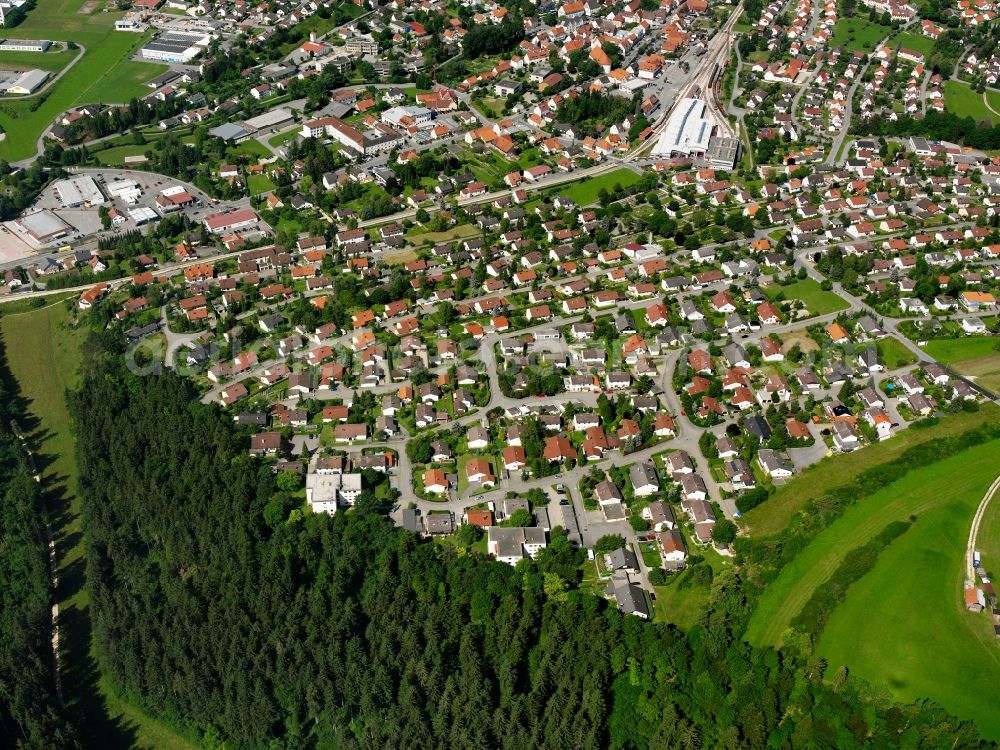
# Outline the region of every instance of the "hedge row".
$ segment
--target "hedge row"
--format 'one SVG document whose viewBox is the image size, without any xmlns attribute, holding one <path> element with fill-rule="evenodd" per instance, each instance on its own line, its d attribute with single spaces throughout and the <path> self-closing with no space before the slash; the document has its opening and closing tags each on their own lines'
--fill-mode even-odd
<svg viewBox="0 0 1000 750">
<path fill-rule="evenodd" d="M 891 523 L 869 542 L 851 550 L 830 578 L 816 589 L 801 611 L 792 622 L 793 628 L 811 635 L 814 639 L 818 639 L 831 615 L 838 605 L 844 601 L 848 589 L 873 569 L 881 553 L 897 538 L 910 528 L 912 521 L 897 521 Z"/>
<path fill-rule="evenodd" d="M 930 440 L 907 449 L 897 458 L 872 467 L 860 473 L 850 481 L 832 489 L 813 499 L 794 515 L 788 526 L 779 534 L 763 538 L 739 537 L 734 545 L 738 560 L 758 567 L 764 583 L 772 581 L 781 569 L 809 544 L 816 536 L 841 516 L 846 509 L 858 501 L 875 494 L 912 471 L 932 464 L 970 448 L 1000 437 L 1000 422 L 983 425 L 956 436 Z"/>
</svg>

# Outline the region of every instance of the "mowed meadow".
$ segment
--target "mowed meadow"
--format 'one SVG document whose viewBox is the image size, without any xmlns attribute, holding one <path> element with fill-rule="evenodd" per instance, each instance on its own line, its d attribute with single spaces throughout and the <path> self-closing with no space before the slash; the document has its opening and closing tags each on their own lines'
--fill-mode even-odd
<svg viewBox="0 0 1000 750">
<path fill-rule="evenodd" d="M 965 612 L 962 596 L 966 545 L 972 518 L 983 495 L 1000 472 L 1000 440 L 992 440 L 928 466 L 916 469 L 877 493 L 861 499 L 821 533 L 783 569 L 762 595 L 747 632 L 747 640 L 756 645 L 779 645 L 792 636 L 793 621 L 820 586 L 831 577 L 850 551 L 867 543 L 892 522 L 915 519 L 910 528 L 881 552 L 873 568 L 848 590 L 820 634 L 812 634 L 814 653 L 827 661 L 829 676 L 843 665 L 854 675 L 889 691 L 893 698 L 907 703 L 929 697 L 957 716 L 974 721 L 987 736 L 1000 740 L 1000 714 L 996 710 L 996 686 L 1000 681 L 1000 652 L 988 615 Z"/>
</svg>

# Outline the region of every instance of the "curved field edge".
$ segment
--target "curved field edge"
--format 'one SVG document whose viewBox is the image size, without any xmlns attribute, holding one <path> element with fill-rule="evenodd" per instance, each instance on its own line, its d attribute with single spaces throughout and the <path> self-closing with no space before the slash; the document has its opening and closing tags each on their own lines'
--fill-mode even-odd
<svg viewBox="0 0 1000 750">
<path fill-rule="evenodd" d="M 1000 451 L 1000 439 L 990 441 L 928 466 L 915 470 L 896 482 L 850 506 L 840 518 L 823 531 L 786 566 L 762 594 L 746 631 L 746 639 L 753 645 L 779 645 L 792 621 L 818 586 L 830 577 L 850 550 L 864 544 L 894 520 L 904 520 L 913 514 L 918 517 L 952 501 L 957 496 L 968 498 L 973 507 L 962 520 L 966 535 L 977 503 L 998 472 L 996 457 Z M 960 563 L 964 552 L 966 538 L 957 539 L 954 553 Z"/>
<path fill-rule="evenodd" d="M 742 521 L 755 537 L 764 537 L 779 533 L 788 525 L 794 515 L 812 499 L 833 488 L 844 484 L 845 480 L 875 465 L 895 460 L 908 448 L 931 440 L 958 435 L 986 423 L 1000 420 L 1000 406 L 990 402 L 982 405 L 979 411 L 970 413 L 961 412 L 943 417 L 938 424 L 928 428 L 907 428 L 889 440 L 849 454 L 836 454 L 807 468 L 786 484 L 778 488 L 774 494 L 760 505 L 744 514 Z"/>
<path fill-rule="evenodd" d="M 977 475 L 969 480 L 962 474 L 948 478 L 950 486 L 935 508 L 925 511 L 909 531 L 884 550 L 873 569 L 847 592 L 846 600 L 833 612 L 815 651 L 827 660 L 831 672 L 844 664 L 855 677 L 886 686 L 893 698 L 907 702 L 929 697 L 957 716 L 974 721 L 986 737 L 1000 741 L 1000 712 L 996 711 L 997 687 L 1000 682 L 1000 651 L 988 614 L 966 612 L 961 595 L 965 577 L 964 552 L 971 518 L 987 487 L 1000 470 L 995 454 L 983 456 L 990 446 L 982 446 L 975 461 L 962 465 L 961 470 Z"/>
</svg>

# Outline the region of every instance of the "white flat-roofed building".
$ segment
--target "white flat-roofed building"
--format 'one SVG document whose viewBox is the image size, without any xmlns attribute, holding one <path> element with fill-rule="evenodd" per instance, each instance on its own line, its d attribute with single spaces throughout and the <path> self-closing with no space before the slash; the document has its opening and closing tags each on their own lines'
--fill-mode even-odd
<svg viewBox="0 0 1000 750">
<path fill-rule="evenodd" d="M 136 181 L 132 180 L 118 180 L 106 183 L 106 190 L 111 198 L 121 200 L 129 205 L 134 205 L 138 200 L 141 195 L 141 189 Z"/>
<path fill-rule="evenodd" d="M 128 211 L 129 217 L 138 225 L 142 225 L 157 220 L 159 217 L 157 213 L 151 208 L 144 206 L 139 206 Z"/>
<path fill-rule="evenodd" d="M 211 35 L 203 32 L 180 32 L 170 31 L 164 33 L 141 48 L 140 53 L 143 59 L 169 63 L 188 63 L 196 57 L 210 44 Z"/>
<path fill-rule="evenodd" d="M 21 74 L 7 89 L 7 93 L 18 94 L 30 94 L 38 90 L 49 78 L 49 72 L 37 69 L 32 69 Z"/>
<path fill-rule="evenodd" d="M 53 42 L 46 40 L 18 39 L 5 38 L 0 40 L 0 53 L 8 51 L 27 52 L 46 52 Z"/>
<path fill-rule="evenodd" d="M 432 121 L 433 114 L 430 110 L 424 107 L 414 106 L 397 106 L 386 110 L 381 114 L 381 121 L 393 127 L 407 127 L 411 125 L 423 126 L 428 124 Z"/>
<path fill-rule="evenodd" d="M 708 116 L 706 102 L 693 98 L 683 98 L 678 104 L 667 123 L 666 127 L 651 153 L 655 156 L 669 156 L 673 155 L 700 156 L 707 152 L 715 125 Z"/>
<path fill-rule="evenodd" d="M 84 206 L 100 206 L 106 202 L 105 196 L 93 178 L 87 175 L 79 176 L 59 181 L 54 186 L 55 194 L 65 208 L 76 208 Z"/>
<path fill-rule="evenodd" d="M 320 513 L 335 514 L 338 506 L 338 496 L 341 484 L 341 474 L 329 474 L 309 473 L 306 477 L 306 499 L 311 509 L 315 512 Z"/>
<path fill-rule="evenodd" d="M 540 550 L 547 545 L 545 531 L 538 527 L 521 527 L 507 528 L 491 526 L 487 528 L 487 551 L 497 560 L 512 565 L 527 556 L 534 558 Z"/>
</svg>

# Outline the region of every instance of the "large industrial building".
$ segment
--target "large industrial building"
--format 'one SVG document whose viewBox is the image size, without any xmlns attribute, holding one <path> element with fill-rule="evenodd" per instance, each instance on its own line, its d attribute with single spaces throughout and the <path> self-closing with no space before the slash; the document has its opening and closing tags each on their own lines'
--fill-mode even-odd
<svg viewBox="0 0 1000 750">
<path fill-rule="evenodd" d="M 189 63 L 203 51 L 209 44 L 211 38 L 209 34 L 201 32 L 181 32 L 169 31 L 162 34 L 156 39 L 143 46 L 140 51 L 143 59 L 169 63 Z"/>
<path fill-rule="evenodd" d="M 6 93 L 15 94 L 29 94 L 33 93 L 41 87 L 49 77 L 49 72 L 37 69 L 33 69 L 22 73 L 9 84 L 6 89 Z"/>
<path fill-rule="evenodd" d="M 105 201 L 105 197 L 100 188 L 91 176 L 82 175 L 57 182 L 54 186 L 55 194 L 65 208 L 92 207 L 103 205 Z"/>
<path fill-rule="evenodd" d="M 64 237 L 73 231 L 69 225 L 51 211 L 40 211 L 15 220 L 15 225 L 24 232 L 36 243 L 40 245 L 46 244 Z"/>
<path fill-rule="evenodd" d="M 741 142 L 739 138 L 713 135 L 710 140 L 708 149 L 705 156 L 712 168 L 724 170 L 732 170 L 737 162 L 741 149 Z"/>
<path fill-rule="evenodd" d="M 46 52 L 53 42 L 46 40 L 18 39 L 4 38 L 0 40 L 0 52 L 14 51 L 21 52 Z"/>
<path fill-rule="evenodd" d="M 715 125 L 708 115 L 706 103 L 700 99 L 686 98 L 680 100 L 670 117 L 666 127 L 651 153 L 655 156 L 702 156 L 706 154 Z"/>
</svg>

